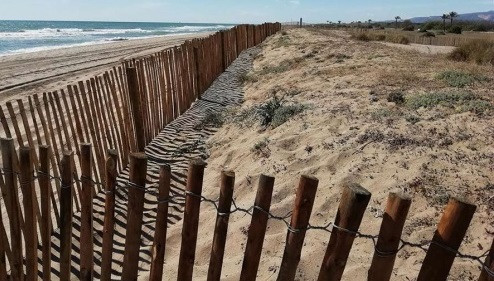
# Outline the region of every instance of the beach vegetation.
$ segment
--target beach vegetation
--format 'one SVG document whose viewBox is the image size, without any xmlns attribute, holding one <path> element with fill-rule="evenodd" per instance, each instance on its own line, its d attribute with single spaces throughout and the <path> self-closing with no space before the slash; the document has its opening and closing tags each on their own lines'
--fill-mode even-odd
<svg viewBox="0 0 494 281">
<path fill-rule="evenodd" d="M 407 97 L 406 102 L 406 106 L 415 110 L 421 108 L 432 108 L 437 106 L 441 106 L 454 109 L 458 112 L 465 112 L 469 111 L 480 115 L 492 111 L 493 106 L 489 101 L 485 100 L 471 92 L 467 91 L 453 91 L 449 92 L 434 92 L 418 94 Z"/>
<path fill-rule="evenodd" d="M 452 87 L 463 88 L 463 87 L 471 85 L 477 82 L 487 81 L 488 79 L 487 77 L 479 75 L 476 75 L 459 71 L 453 70 L 450 70 L 442 72 L 441 73 L 437 75 L 437 79 L 439 79 L 445 81 L 448 85 Z"/>
<path fill-rule="evenodd" d="M 472 40 L 467 43 L 461 45 L 450 53 L 448 57 L 452 60 L 456 61 L 473 62 L 479 64 L 487 64 L 494 65 L 494 41 L 491 41 L 483 39 L 475 39 L 477 40 Z"/>
</svg>

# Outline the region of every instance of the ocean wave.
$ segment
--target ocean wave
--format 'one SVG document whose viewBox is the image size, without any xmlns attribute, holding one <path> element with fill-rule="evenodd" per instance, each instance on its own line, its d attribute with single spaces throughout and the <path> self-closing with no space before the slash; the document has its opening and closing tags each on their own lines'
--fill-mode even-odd
<svg viewBox="0 0 494 281">
<path fill-rule="evenodd" d="M 67 28 L 55 29 L 57 28 L 42 28 L 44 29 L 28 30 L 24 30 L 17 32 L 0 32 L 0 38 L 15 39 L 31 39 L 46 38 L 69 37 L 91 36 L 98 35 L 126 34 L 145 33 L 151 33 L 155 31 L 151 30 L 145 30 L 140 28 L 130 29 L 89 29 Z"/>
<path fill-rule="evenodd" d="M 123 41 L 145 39 L 163 37 L 174 36 L 189 35 L 194 33 L 183 32 L 183 33 L 163 35 L 153 35 L 138 37 L 119 37 L 109 38 L 101 40 L 90 41 L 81 43 L 60 45 L 56 46 L 42 46 L 26 48 L 23 48 L 2 53 L 0 53 L 0 57 L 4 56 L 17 55 L 21 54 L 38 52 L 45 51 L 56 50 L 75 47 L 80 47 L 96 45 L 104 44 L 115 43 Z"/>
<path fill-rule="evenodd" d="M 63 37 L 67 38 L 76 37 L 81 37 L 96 36 L 103 37 L 106 35 L 110 36 L 119 35 L 127 35 L 121 37 L 139 37 L 146 36 L 146 34 L 160 34 L 164 35 L 170 33 L 197 32 L 212 31 L 230 28 L 233 26 L 223 25 L 203 25 L 199 26 L 189 25 L 184 26 L 172 26 L 163 28 L 153 29 L 132 28 L 128 29 L 99 29 L 87 28 L 83 29 L 75 28 L 46 28 L 30 30 L 20 30 L 13 32 L 0 32 L 0 39 L 46 39 Z"/>
</svg>

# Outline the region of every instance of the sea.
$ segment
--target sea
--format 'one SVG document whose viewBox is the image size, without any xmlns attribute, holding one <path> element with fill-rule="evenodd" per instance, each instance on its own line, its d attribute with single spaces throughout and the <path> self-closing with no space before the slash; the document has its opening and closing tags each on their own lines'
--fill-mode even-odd
<svg viewBox="0 0 494 281">
<path fill-rule="evenodd" d="M 190 34 L 214 31 L 231 28 L 233 24 L 199 23 L 171 23 L 117 22 L 47 21 L 36 21 L 0 20 L 0 56 L 10 55 L 77 46 L 82 46 L 96 44 L 102 44 L 111 42 L 163 36 Z"/>
</svg>

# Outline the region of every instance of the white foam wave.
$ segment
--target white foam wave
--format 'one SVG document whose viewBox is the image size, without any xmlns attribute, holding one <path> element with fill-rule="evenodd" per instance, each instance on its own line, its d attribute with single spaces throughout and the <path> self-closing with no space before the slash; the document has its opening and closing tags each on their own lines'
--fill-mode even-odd
<svg viewBox="0 0 494 281">
<path fill-rule="evenodd" d="M 131 29 L 89 29 L 67 28 L 61 29 L 47 28 L 32 30 L 23 30 L 19 32 L 0 32 L 0 39 L 20 39 L 18 40 L 27 39 L 44 39 L 65 37 L 63 38 L 78 37 L 103 36 L 108 35 L 108 36 L 117 35 L 132 35 L 132 37 L 136 37 L 147 36 L 144 34 L 159 33 L 169 33 L 198 32 L 210 30 L 216 30 L 229 28 L 232 26 L 220 25 L 212 25 L 210 26 L 179 26 L 160 29 L 143 29 L 139 28 Z"/>
</svg>

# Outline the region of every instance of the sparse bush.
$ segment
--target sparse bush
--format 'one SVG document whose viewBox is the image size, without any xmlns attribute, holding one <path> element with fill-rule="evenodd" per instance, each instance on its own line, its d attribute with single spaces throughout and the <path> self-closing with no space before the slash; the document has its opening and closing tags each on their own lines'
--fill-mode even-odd
<svg viewBox="0 0 494 281">
<path fill-rule="evenodd" d="M 360 41 L 364 41 L 366 42 L 371 41 L 371 39 L 368 35 L 367 33 L 357 33 L 352 35 L 352 38 Z"/>
<path fill-rule="evenodd" d="M 462 27 L 460 26 L 452 26 L 454 27 L 450 27 L 448 31 L 449 33 L 458 34 L 462 34 Z"/>
<path fill-rule="evenodd" d="M 387 100 L 388 102 L 392 102 L 398 105 L 400 105 L 404 103 L 405 102 L 405 98 L 403 93 L 401 92 L 390 92 L 392 93 L 388 94 Z"/>
<path fill-rule="evenodd" d="M 203 119 L 201 119 L 199 123 L 195 124 L 194 129 L 199 130 L 203 129 L 207 127 L 219 128 L 220 127 L 224 124 L 224 118 L 223 114 L 218 112 L 208 111 Z"/>
<path fill-rule="evenodd" d="M 408 38 L 408 37 L 401 35 L 390 35 L 386 36 L 386 41 L 389 42 L 393 43 L 402 44 L 406 45 L 410 43 L 410 41 Z"/>
<path fill-rule="evenodd" d="M 435 33 L 428 31 L 424 32 L 421 36 L 422 37 L 434 37 L 436 36 Z"/>
<path fill-rule="evenodd" d="M 270 156 L 271 152 L 268 146 L 268 145 L 270 141 L 268 138 L 264 138 L 264 139 L 256 143 L 255 144 L 251 150 L 254 153 L 258 156 L 264 157 L 267 158 Z"/>
<path fill-rule="evenodd" d="M 394 112 L 387 108 L 380 108 L 372 112 L 371 113 L 371 118 L 375 120 L 380 120 L 393 116 Z"/>
<path fill-rule="evenodd" d="M 288 71 L 293 62 L 294 61 L 288 60 L 284 60 L 286 61 L 282 61 L 278 66 L 267 66 L 262 69 L 256 73 L 257 75 L 276 74 L 282 73 Z"/>
<path fill-rule="evenodd" d="M 292 117 L 302 112 L 305 108 L 305 106 L 298 104 L 293 104 L 291 105 L 286 105 L 281 107 L 276 110 L 272 120 L 271 124 L 273 127 L 277 127 L 285 123 L 286 122 Z"/>
<path fill-rule="evenodd" d="M 409 26 L 405 26 L 403 29 L 403 31 L 414 31 L 415 29 L 413 25 L 407 25 Z"/>
<path fill-rule="evenodd" d="M 447 34 L 443 31 L 436 31 L 435 34 L 436 36 L 441 35 L 445 35 Z"/>
<path fill-rule="evenodd" d="M 456 61 L 469 61 L 474 62 L 478 64 L 489 64 L 494 65 L 494 41 L 482 40 L 473 40 L 467 43 L 462 45 L 454 50 L 449 54 L 449 58 Z"/>
<path fill-rule="evenodd" d="M 258 78 L 254 73 L 244 72 L 239 77 L 240 82 L 243 84 L 247 83 L 248 82 L 254 82 L 252 83 L 258 82 Z"/>
<path fill-rule="evenodd" d="M 288 35 L 287 31 L 283 31 L 282 30 L 281 35 L 284 36 Z"/>
<path fill-rule="evenodd" d="M 458 71 L 453 70 L 449 70 L 441 73 L 437 76 L 437 78 L 445 81 L 449 86 L 461 88 L 472 84 L 477 81 L 488 81 L 487 77 L 475 75 Z"/>
<path fill-rule="evenodd" d="M 427 108 L 431 108 L 439 105 L 447 107 L 454 108 L 460 112 L 470 111 L 478 114 L 482 114 L 493 109 L 492 104 L 484 100 L 472 93 L 467 91 L 456 91 L 454 92 L 437 92 L 420 94 L 409 97 L 406 101 L 407 106 L 413 109 L 417 109 L 422 107 Z"/>
<path fill-rule="evenodd" d="M 259 106 L 257 110 L 257 114 L 259 117 L 261 125 L 266 127 L 270 125 L 274 127 L 277 127 L 288 121 L 290 118 L 298 114 L 304 110 L 305 106 L 298 104 L 285 105 L 283 98 L 278 98 L 277 96 L 273 96 L 273 98 L 267 102 Z"/>
<path fill-rule="evenodd" d="M 418 116 L 414 115 L 407 115 L 405 118 L 406 121 L 412 124 L 415 124 L 419 122 L 420 120 L 420 118 Z"/>
</svg>

